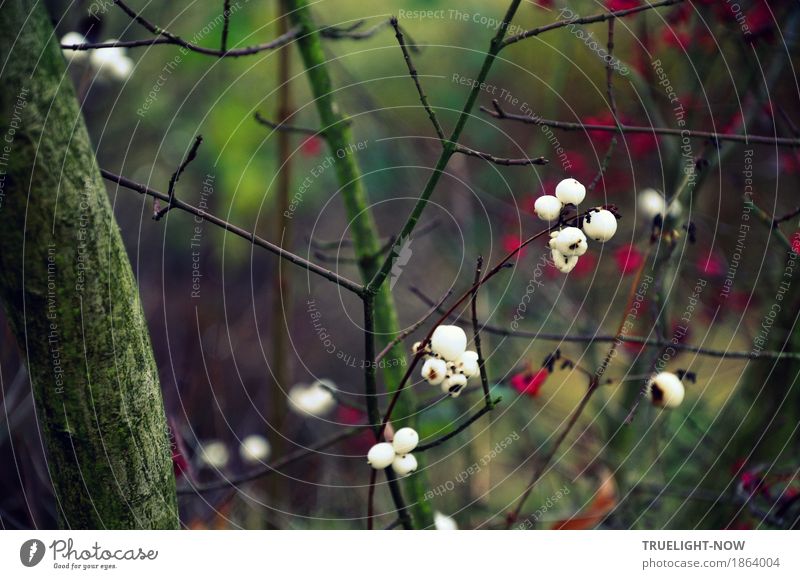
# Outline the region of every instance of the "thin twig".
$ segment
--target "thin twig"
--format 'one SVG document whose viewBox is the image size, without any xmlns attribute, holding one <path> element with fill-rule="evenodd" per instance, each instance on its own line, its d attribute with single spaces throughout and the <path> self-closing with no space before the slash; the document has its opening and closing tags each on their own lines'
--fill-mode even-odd
<svg viewBox="0 0 800 579">
<path fill-rule="evenodd" d="M 450 289 L 445 294 L 437 303 L 433 305 L 429 311 L 421 318 L 411 326 L 404 331 L 387 344 L 385 348 L 376 356 L 375 361 L 376 364 L 393 349 L 395 345 L 399 344 L 426 322 L 429 317 L 438 311 L 438 310 L 449 297 L 452 293 L 452 289 Z"/>
<path fill-rule="evenodd" d="M 221 45 L 220 49 L 222 53 L 227 53 L 228 38 L 230 19 L 230 0 L 224 0 L 223 11 L 222 15 L 223 17 L 223 26 L 221 36 Z"/>
<path fill-rule="evenodd" d="M 533 37 L 546 32 L 571 25 L 583 25 L 601 22 L 634 14 L 640 12 L 656 8 L 665 7 L 683 2 L 685 0 L 662 0 L 662 1 L 650 4 L 646 4 L 632 8 L 603 13 L 587 17 L 579 18 L 571 18 L 562 20 L 546 25 L 525 31 L 516 35 L 509 37 L 502 42 L 503 47 L 507 46 L 527 38 Z"/>
<path fill-rule="evenodd" d="M 306 240 L 314 249 L 321 250 L 326 250 L 337 249 L 341 247 L 352 247 L 354 243 L 352 239 L 344 238 L 337 240 L 317 240 L 308 236 Z M 427 223 L 418 227 L 415 231 L 415 239 L 418 239 L 424 235 L 434 231 L 438 228 L 441 223 L 439 219 L 433 219 Z M 392 247 L 396 241 L 396 236 L 388 236 L 382 243 L 385 252 Z"/>
<path fill-rule="evenodd" d="M 315 264 L 264 239 L 203 210 L 175 198 L 172 203 L 174 207 L 203 219 L 223 229 L 273 253 L 288 261 L 335 283 L 359 296 L 363 295 L 364 291 L 362 286 L 332 271 Z M 127 189 L 164 201 L 169 201 L 169 196 L 122 176 L 117 175 L 104 169 L 100 169 L 102 175 L 105 179 L 114 182 Z"/>
<path fill-rule="evenodd" d="M 459 434 L 485 414 L 489 412 L 501 401 L 501 397 L 498 397 L 485 405 L 477 412 L 460 425 L 450 432 L 442 436 L 427 444 L 420 445 L 414 449 L 414 453 L 420 453 L 436 447 L 446 442 Z"/>
<path fill-rule="evenodd" d="M 417 71 L 414 65 L 406 45 L 403 33 L 399 25 L 396 17 L 392 16 L 390 23 L 395 31 L 395 35 L 403 54 L 409 73 L 415 84 L 421 102 L 428 115 L 430 120 L 433 125 L 440 142 L 444 143 L 446 138 L 435 112 L 430 105 L 426 94 L 421 85 Z"/>
<path fill-rule="evenodd" d="M 240 485 L 277 472 L 286 467 L 302 459 L 314 454 L 339 442 L 360 433 L 370 427 L 367 425 L 361 425 L 336 434 L 308 447 L 300 449 L 271 464 L 239 476 L 211 483 L 180 488 L 176 491 L 180 495 L 192 495 L 226 489 Z"/>
<path fill-rule="evenodd" d="M 456 145 L 454 152 L 483 159 L 492 163 L 504 166 L 519 166 L 544 165 L 548 163 L 548 159 L 543 157 L 531 158 L 509 158 L 497 157 L 488 153 L 478 151 L 462 145 Z"/>
<path fill-rule="evenodd" d="M 478 361 L 480 377 L 486 406 L 490 407 L 492 404 L 488 379 L 485 367 L 485 361 L 483 357 L 481 343 L 480 330 L 477 313 L 477 299 L 478 287 L 472 292 L 471 305 L 473 336 L 476 352 L 478 356 Z M 483 257 L 479 256 L 477 260 L 474 284 L 476 286 L 481 277 L 483 262 Z M 434 311 L 439 309 L 439 305 L 437 305 Z"/>
<path fill-rule="evenodd" d="M 122 0 L 113 0 L 129 17 L 156 36 L 157 38 L 137 41 L 93 44 L 88 43 L 62 47 L 74 50 L 84 50 L 113 47 L 125 47 L 129 48 L 141 46 L 147 46 L 159 44 L 173 44 L 190 51 L 211 56 L 224 57 L 237 57 L 250 55 L 280 47 L 292 41 L 297 37 L 299 29 L 295 27 L 272 41 L 266 43 L 230 50 L 211 49 L 194 44 L 169 31 L 158 26 L 150 21 L 130 7 Z"/>
<path fill-rule="evenodd" d="M 800 147 L 800 139 L 746 134 L 728 134 L 694 130 L 628 125 L 622 123 L 618 125 L 602 124 L 592 124 L 544 119 L 534 115 L 526 115 L 507 112 L 501 108 L 496 99 L 493 103 L 493 110 L 483 106 L 479 107 L 481 111 L 501 120 L 509 120 L 568 131 L 602 131 L 616 133 L 639 133 L 700 139 L 708 139 L 712 141 L 722 141 L 737 142 L 747 144 L 759 144 L 775 146 Z"/>
<path fill-rule="evenodd" d="M 181 164 L 171 177 L 168 186 L 168 198 L 167 205 L 163 208 L 159 209 L 153 214 L 153 219 L 158 222 L 163 216 L 171 210 L 174 204 L 175 196 L 175 187 L 181 175 L 189 164 L 196 158 L 197 151 L 203 140 L 202 135 L 197 135 L 189 151 Z"/>
<path fill-rule="evenodd" d="M 567 334 L 520 330 L 514 331 L 483 323 L 479 323 L 482 330 L 487 333 L 506 337 L 533 340 L 554 341 L 568 343 L 611 343 L 617 341 L 624 343 L 636 344 L 648 348 L 659 348 L 670 346 L 676 350 L 689 352 L 704 356 L 734 359 L 746 359 L 750 360 L 770 358 L 800 359 L 800 353 L 795 352 L 763 351 L 758 352 L 746 351 L 731 351 L 701 347 L 685 344 L 674 344 L 670 341 L 654 340 L 633 336 L 616 336 L 609 334 Z M 430 306 L 436 303 L 415 286 L 409 289 L 426 304 Z M 466 322 L 459 322 L 453 314 L 448 317 L 466 326 Z M 441 307 L 438 312 L 444 311 Z"/>
<path fill-rule="evenodd" d="M 314 136 L 321 135 L 324 131 L 312 128 L 289 125 L 282 122 L 273 122 L 263 116 L 258 112 L 255 112 L 254 117 L 258 123 L 277 131 L 284 132 L 292 132 L 306 134 Z"/>
<path fill-rule="evenodd" d="M 616 126 L 619 128 L 620 124 L 613 87 L 613 68 L 614 31 L 615 19 L 608 20 L 608 38 L 607 45 L 606 72 L 607 96 L 611 113 Z M 597 185 L 603 177 L 609 165 L 618 142 L 617 135 L 613 134 L 606 153 L 603 159 L 596 175 L 587 187 L 587 190 L 592 191 Z"/>
</svg>

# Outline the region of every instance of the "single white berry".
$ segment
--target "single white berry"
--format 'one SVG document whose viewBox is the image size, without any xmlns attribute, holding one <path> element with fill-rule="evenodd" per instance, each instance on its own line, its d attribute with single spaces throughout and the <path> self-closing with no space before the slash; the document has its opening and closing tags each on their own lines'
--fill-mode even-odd
<svg viewBox="0 0 800 579">
<path fill-rule="evenodd" d="M 229 454 L 227 446 L 223 442 L 214 440 L 204 443 L 201 448 L 201 461 L 206 465 L 212 468 L 223 468 L 229 462 Z"/>
<path fill-rule="evenodd" d="M 564 204 L 572 204 L 577 206 L 584 200 L 586 193 L 586 188 L 578 181 L 572 178 L 562 180 L 556 187 L 555 196 Z"/>
<path fill-rule="evenodd" d="M 63 53 L 66 59 L 73 62 L 83 62 L 87 60 L 89 56 L 89 51 L 65 49 L 63 49 Z M 74 32 L 69 32 L 62 37 L 60 43 L 62 45 L 72 45 L 83 44 L 87 42 L 86 38 L 82 34 L 72 31 Z"/>
<path fill-rule="evenodd" d="M 583 224 L 583 232 L 590 238 L 603 243 L 611 239 L 616 232 L 617 228 L 617 220 L 614 214 L 607 210 L 598 208 L 590 212 L 584 217 Z"/>
<path fill-rule="evenodd" d="M 684 386 L 680 378 L 676 375 L 670 372 L 661 372 L 653 377 L 648 385 L 648 392 L 651 402 L 656 406 L 668 408 L 674 408 L 680 405 L 684 398 L 685 392 Z"/>
<path fill-rule="evenodd" d="M 336 399 L 334 393 L 336 389 L 334 384 L 327 380 L 319 380 L 308 386 L 302 385 L 297 385 L 290 389 L 288 395 L 290 406 L 296 413 L 319 417 L 328 414 L 336 405 Z"/>
<path fill-rule="evenodd" d="M 448 394 L 452 397 L 455 398 L 459 396 L 462 390 L 467 384 L 468 378 L 462 374 L 454 374 L 447 377 L 442 383 L 441 388 L 443 393 Z"/>
<path fill-rule="evenodd" d="M 433 352 L 446 360 L 457 360 L 466 349 L 467 342 L 467 338 L 463 329 L 458 326 L 452 325 L 440 325 L 435 330 L 431 338 L 431 348 Z"/>
<path fill-rule="evenodd" d="M 271 452 L 271 445 L 265 437 L 256 434 L 252 434 L 243 439 L 239 450 L 243 461 L 251 464 L 263 462 L 268 458 Z"/>
<path fill-rule="evenodd" d="M 134 68 L 134 61 L 127 56 L 125 48 L 119 47 L 111 47 L 93 50 L 90 56 L 90 63 L 97 71 L 99 76 L 106 79 L 122 81 L 127 80 Z M 104 43 L 112 43 L 117 42 L 117 39 L 107 39 Z"/>
<path fill-rule="evenodd" d="M 468 378 L 478 375 L 480 370 L 478 360 L 478 354 L 474 351 L 465 351 L 458 360 L 456 367 L 461 372 Z"/>
<path fill-rule="evenodd" d="M 544 195 L 538 198 L 537 198 L 534 204 L 534 210 L 539 218 L 546 221 L 553 221 L 557 219 L 562 209 L 563 205 L 559 198 L 552 195 Z"/>
<path fill-rule="evenodd" d="M 422 377 L 431 385 L 437 385 L 442 383 L 447 373 L 447 365 L 445 361 L 438 358 L 428 358 L 423 364 L 421 372 Z"/>
<path fill-rule="evenodd" d="M 551 258 L 556 268 L 563 273 L 570 273 L 577 264 L 579 257 L 577 256 L 565 256 L 555 249 L 551 249 Z"/>
<path fill-rule="evenodd" d="M 639 212 L 648 220 L 653 220 L 656 216 L 661 215 L 662 219 L 666 215 L 673 218 L 679 218 L 683 209 L 681 203 L 676 198 L 668 204 L 663 194 L 655 189 L 647 188 L 640 192 L 637 199 Z"/>
<path fill-rule="evenodd" d="M 368 462 L 372 468 L 377 470 L 385 468 L 391 465 L 395 459 L 396 454 L 391 443 L 385 442 L 378 443 L 371 447 L 367 456 Z"/>
<path fill-rule="evenodd" d="M 397 456 L 392 463 L 392 468 L 398 476 L 405 476 L 417 470 L 419 464 L 413 454 L 407 454 L 402 456 Z"/>
<path fill-rule="evenodd" d="M 399 455 L 403 455 L 407 454 L 416 448 L 419 442 L 419 435 L 413 428 L 405 427 L 400 429 L 395 433 L 392 444 L 395 452 Z"/>
<path fill-rule="evenodd" d="M 440 512 L 436 511 L 434 514 L 434 521 L 435 529 L 438 530 L 447 531 L 458 530 L 458 525 L 454 519 Z"/>
<path fill-rule="evenodd" d="M 567 257 L 576 256 L 581 256 L 587 251 L 588 247 L 586 236 L 583 231 L 575 227 L 565 227 L 558 232 L 556 236 L 552 237 L 549 243 L 550 248 L 558 251 L 563 255 Z"/>
</svg>

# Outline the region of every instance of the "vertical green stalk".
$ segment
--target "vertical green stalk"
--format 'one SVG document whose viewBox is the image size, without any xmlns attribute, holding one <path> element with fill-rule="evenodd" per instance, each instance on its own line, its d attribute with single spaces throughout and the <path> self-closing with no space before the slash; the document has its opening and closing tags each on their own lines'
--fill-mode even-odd
<svg viewBox="0 0 800 579">
<path fill-rule="evenodd" d="M 336 155 L 337 151 L 349 151 L 353 142 L 352 133 L 345 117 L 340 111 L 332 96 L 333 88 L 319 34 L 313 20 L 306 0 L 288 0 L 292 21 L 301 31 L 297 43 L 306 69 L 320 119 L 324 129 L 323 136 L 330 150 L 334 153 L 336 174 L 348 217 L 351 223 L 354 246 L 362 279 L 366 282 L 375 276 L 381 246 L 376 225 L 371 211 L 358 162 L 354 154 Z M 381 344 L 385 347 L 399 332 L 399 324 L 393 299 L 387 284 L 374 291 L 374 326 Z M 423 476 L 421 472 L 407 479 L 406 489 L 410 492 L 417 526 L 432 526 L 432 514 L 430 508 L 422 499 L 424 488 Z M 407 361 L 402 345 L 395 345 L 384 358 L 388 362 L 383 369 L 384 380 L 390 389 L 395 388 L 401 381 Z M 402 417 L 410 417 L 415 404 L 413 395 L 406 396 L 397 410 Z M 406 422 L 413 427 L 415 418 L 402 418 L 396 422 Z"/>
</svg>

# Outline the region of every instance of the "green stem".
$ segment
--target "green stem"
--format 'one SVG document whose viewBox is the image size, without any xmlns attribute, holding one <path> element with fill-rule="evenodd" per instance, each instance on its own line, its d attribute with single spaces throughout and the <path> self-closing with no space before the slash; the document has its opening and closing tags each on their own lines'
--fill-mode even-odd
<svg viewBox="0 0 800 579">
<path fill-rule="evenodd" d="M 333 88 L 317 26 L 313 22 L 307 0 L 289 0 L 290 16 L 300 32 L 297 42 L 307 73 L 323 128 L 322 135 L 336 159 L 335 170 L 348 218 L 351 224 L 355 253 L 361 275 L 365 281 L 373 278 L 376 272 L 376 256 L 380 255 L 381 245 L 375 222 L 368 201 L 359 166 L 354 154 L 350 153 L 353 138 L 347 118 L 340 112 L 333 98 Z M 369 293 L 374 297 L 374 321 L 375 331 L 384 347 L 400 332 L 395 305 L 387 285 Z M 406 484 L 414 503 L 413 508 L 417 526 L 430 526 L 433 522 L 431 508 L 422 498 L 424 491 L 422 472 L 406 479 Z M 383 370 L 384 379 L 389 388 L 395 388 L 400 384 L 407 361 L 403 347 L 398 344 L 389 350 Z M 401 415 L 398 423 L 404 422 L 413 427 L 415 422 L 414 418 L 405 418 L 413 415 L 412 409 L 416 406 L 413 396 L 408 396 L 398 409 Z M 336 155 L 340 150 L 348 154 Z M 366 366 L 374 360 L 365 360 Z"/>
</svg>

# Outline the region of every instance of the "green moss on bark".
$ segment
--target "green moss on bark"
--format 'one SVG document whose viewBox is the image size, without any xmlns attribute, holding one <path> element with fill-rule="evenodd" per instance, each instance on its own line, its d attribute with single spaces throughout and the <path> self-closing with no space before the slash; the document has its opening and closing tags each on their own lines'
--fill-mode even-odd
<svg viewBox="0 0 800 579">
<path fill-rule="evenodd" d="M 91 145 L 52 25 L 42 5 L 26 0 L 4 4 L 0 33 L 3 89 L 0 93 L 3 168 L 0 203 L 0 293 L 8 318 L 27 361 L 62 526 L 72 528 L 176 528 L 179 522 L 166 423 L 158 375 L 133 273 L 97 166 Z"/>
</svg>

